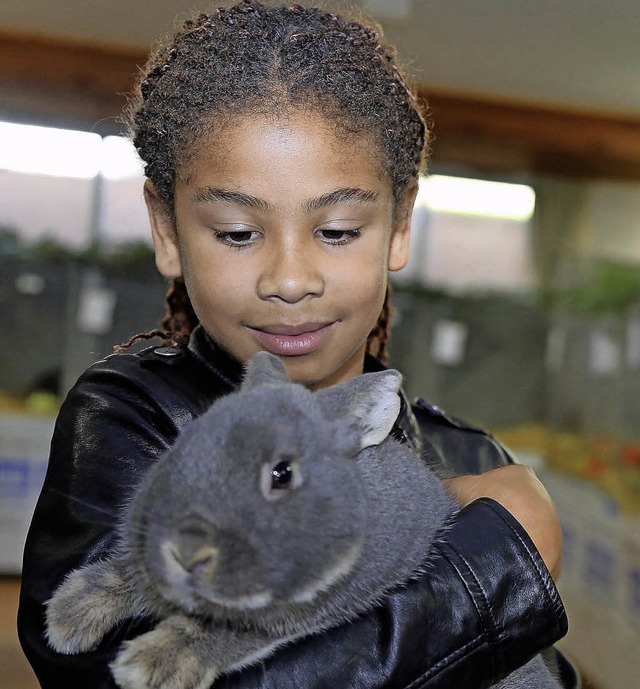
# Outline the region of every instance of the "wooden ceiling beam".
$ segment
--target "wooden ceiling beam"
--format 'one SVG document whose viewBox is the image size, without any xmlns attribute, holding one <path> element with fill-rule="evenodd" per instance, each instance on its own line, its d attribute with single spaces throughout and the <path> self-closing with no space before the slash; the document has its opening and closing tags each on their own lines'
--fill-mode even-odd
<svg viewBox="0 0 640 689">
<path fill-rule="evenodd" d="M 13 120 L 70 127 L 75 126 L 105 133 L 120 130 L 116 120 L 125 105 L 125 94 L 131 90 L 139 67 L 146 59 L 145 54 L 138 51 L 118 49 L 99 45 L 80 44 L 39 36 L 19 35 L 0 31 L 0 117 Z"/>
<path fill-rule="evenodd" d="M 562 174 L 571 176 L 640 179 L 640 118 L 554 108 L 427 91 L 422 90 L 420 95 L 427 101 L 433 124 L 433 162 L 466 164 L 486 169 Z"/>
<path fill-rule="evenodd" d="M 640 118 L 571 110 L 494 100 L 473 96 L 448 94 L 425 88 L 420 93 L 428 102 L 431 117 L 434 122 L 432 149 L 434 163 L 442 165 L 459 165 L 487 172 L 538 173 L 601 178 L 640 179 Z M 117 121 L 140 66 L 147 58 L 142 52 L 99 45 L 85 45 L 39 36 L 28 36 L 0 31 L 0 118 L 91 129 L 105 134 L 120 130 Z"/>
</svg>

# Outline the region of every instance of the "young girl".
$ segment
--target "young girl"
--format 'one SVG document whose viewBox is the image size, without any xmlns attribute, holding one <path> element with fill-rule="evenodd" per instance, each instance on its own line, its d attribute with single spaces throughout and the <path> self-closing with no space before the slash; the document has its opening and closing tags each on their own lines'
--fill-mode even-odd
<svg viewBox="0 0 640 689">
<path fill-rule="evenodd" d="M 381 44 L 378 31 L 313 8 L 269 8 L 251 0 L 191 20 L 151 57 L 129 112 L 134 142 L 147 167 L 145 187 L 158 268 L 172 283 L 163 331 L 164 345 L 135 354 L 124 351 L 97 363 L 82 376 L 65 401 L 56 424 L 48 472 L 26 545 L 19 623 L 22 645 L 43 687 L 113 688 L 108 666 L 121 643 L 153 627 L 152 619 L 127 620 L 93 652 L 74 656 L 56 655 L 45 643 L 43 607 L 69 570 L 107 555 L 115 545 L 117 512 L 148 467 L 161 456 L 187 424 L 239 383 L 243 362 L 260 349 L 280 355 L 291 378 L 313 388 L 327 386 L 384 365 L 389 318 L 388 274 L 407 262 L 411 211 L 427 144 L 427 128 L 390 48 Z M 394 433 L 423 454 L 444 475 L 489 473 L 453 479 L 450 485 L 465 506 L 430 554 L 431 572 L 390 596 L 385 604 L 353 623 L 288 646 L 260 665 L 221 678 L 214 686 L 243 688 L 400 687 L 486 688 L 564 635 L 568 624 L 549 570 L 559 567 L 560 541 L 556 514 L 544 490 L 529 472 L 509 464 L 509 457 L 488 435 L 468 427 L 420 400 L 414 407 L 404 400 Z"/>
</svg>

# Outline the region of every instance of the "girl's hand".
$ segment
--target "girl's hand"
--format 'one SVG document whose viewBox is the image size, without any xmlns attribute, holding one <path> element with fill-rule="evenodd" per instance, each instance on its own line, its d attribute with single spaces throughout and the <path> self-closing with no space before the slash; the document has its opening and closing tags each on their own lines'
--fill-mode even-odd
<svg viewBox="0 0 640 689">
<path fill-rule="evenodd" d="M 525 529 L 533 541 L 554 580 L 558 579 L 561 571 L 562 549 L 562 532 L 556 508 L 547 491 L 530 468 L 520 465 L 507 465 L 479 475 L 466 475 L 444 480 L 445 486 L 455 499 L 463 506 L 480 497 L 487 497 L 496 500 L 512 514 Z"/>
</svg>

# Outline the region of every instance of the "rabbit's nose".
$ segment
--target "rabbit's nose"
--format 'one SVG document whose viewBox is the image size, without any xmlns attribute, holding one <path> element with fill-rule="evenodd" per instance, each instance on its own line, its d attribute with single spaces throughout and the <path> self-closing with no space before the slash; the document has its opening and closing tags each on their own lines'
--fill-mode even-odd
<svg viewBox="0 0 640 689">
<path fill-rule="evenodd" d="M 203 530 L 192 526 L 179 530 L 176 540 L 172 543 L 171 552 L 175 559 L 185 571 L 192 573 L 200 566 L 212 565 L 216 561 L 218 554 L 218 549 L 211 543 L 209 534 Z"/>
</svg>

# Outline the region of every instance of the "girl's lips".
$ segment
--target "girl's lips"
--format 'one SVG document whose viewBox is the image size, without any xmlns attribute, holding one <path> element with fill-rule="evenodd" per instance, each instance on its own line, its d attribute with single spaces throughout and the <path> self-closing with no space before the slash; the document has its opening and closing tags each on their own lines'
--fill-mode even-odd
<svg viewBox="0 0 640 689">
<path fill-rule="evenodd" d="M 280 356 L 297 356 L 311 353 L 317 350 L 325 341 L 334 323 L 329 323 L 324 325 L 316 324 L 307 324 L 299 327 L 281 326 L 266 326 L 262 328 L 251 328 L 259 344 L 267 351 Z"/>
</svg>

